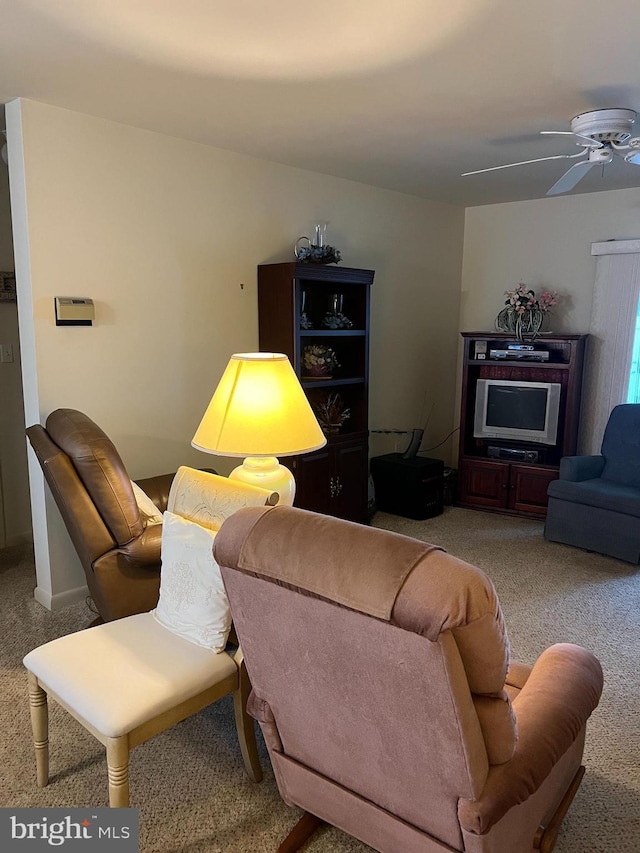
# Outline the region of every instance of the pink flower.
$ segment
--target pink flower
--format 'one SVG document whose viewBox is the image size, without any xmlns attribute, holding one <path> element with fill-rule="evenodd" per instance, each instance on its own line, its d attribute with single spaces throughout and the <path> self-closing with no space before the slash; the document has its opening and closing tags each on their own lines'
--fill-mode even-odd
<svg viewBox="0 0 640 853">
<path fill-rule="evenodd" d="M 548 311 L 550 307 L 557 305 L 557 294 L 554 292 L 546 291 L 541 294 L 540 299 L 540 310 L 544 311 Z"/>
</svg>

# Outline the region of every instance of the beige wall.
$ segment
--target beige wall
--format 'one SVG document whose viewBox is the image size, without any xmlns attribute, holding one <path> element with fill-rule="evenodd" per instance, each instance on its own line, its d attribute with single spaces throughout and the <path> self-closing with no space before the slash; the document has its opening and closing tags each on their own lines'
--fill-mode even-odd
<svg viewBox="0 0 640 853">
<path fill-rule="evenodd" d="M 230 460 L 212 459 L 190 448 L 190 440 L 231 352 L 257 349 L 256 265 L 291 259 L 294 239 L 309 231 L 314 219 L 330 219 L 329 240 L 342 250 L 345 265 L 377 270 L 372 295 L 371 428 L 412 428 L 433 407 L 426 447 L 451 430 L 455 377 L 464 212 L 456 208 L 194 144 L 29 101 L 8 105 L 10 156 L 18 280 L 23 284 L 20 311 L 27 413 L 43 420 L 52 409 L 65 405 L 86 411 L 113 438 L 133 478 L 173 470 L 180 464 L 211 465 L 226 473 L 235 464 Z M 47 544 L 38 535 L 41 568 L 37 581 L 53 604 L 82 580 L 77 568 L 68 572 L 70 546 L 50 506 L 45 512 L 41 478 L 33 498 L 37 514 L 48 513 Z M 54 295 L 89 296 L 95 300 L 97 319 L 93 328 L 61 328 L 54 326 Z M 373 453 L 392 451 L 394 439 L 373 439 Z M 433 455 L 447 454 L 448 444 Z"/>
<path fill-rule="evenodd" d="M 504 291 L 524 281 L 538 293 L 542 289 L 556 290 L 563 296 L 548 320 L 552 331 L 577 333 L 588 332 L 595 271 L 595 258 L 590 255 L 591 243 L 613 239 L 637 239 L 640 235 L 640 188 L 551 198 L 471 208 L 466 210 L 460 328 L 469 331 L 492 329 L 495 317 L 504 304 Z"/>
<path fill-rule="evenodd" d="M 0 547 L 27 542 L 31 536 L 30 510 L 21 375 L 17 303 L 0 303 L 0 344 L 10 344 L 13 349 L 13 363 L 0 363 Z M 9 193 L 8 172 L 6 165 L 0 160 L 0 271 L 6 272 L 14 269 Z M 0 137 L 0 148 L 4 141 L 4 137 Z"/>
</svg>

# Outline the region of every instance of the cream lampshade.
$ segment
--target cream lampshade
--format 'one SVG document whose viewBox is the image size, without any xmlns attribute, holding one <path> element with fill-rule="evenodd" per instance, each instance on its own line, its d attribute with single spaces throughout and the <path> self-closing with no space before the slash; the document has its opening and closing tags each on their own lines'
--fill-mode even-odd
<svg viewBox="0 0 640 853">
<path fill-rule="evenodd" d="M 290 471 L 279 463 L 276 457 L 301 454 L 318 449 L 326 444 L 326 439 L 315 417 L 298 379 L 286 355 L 275 353 L 242 353 L 232 355 L 192 441 L 194 448 L 213 454 L 236 457 L 245 457 L 242 465 L 232 471 L 229 477 L 280 493 L 280 504 L 292 505 L 295 493 L 295 481 Z"/>
</svg>

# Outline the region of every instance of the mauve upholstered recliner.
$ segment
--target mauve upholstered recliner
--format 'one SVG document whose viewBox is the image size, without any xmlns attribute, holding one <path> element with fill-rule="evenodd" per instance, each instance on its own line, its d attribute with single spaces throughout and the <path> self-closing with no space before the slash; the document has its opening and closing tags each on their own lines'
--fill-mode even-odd
<svg viewBox="0 0 640 853">
<path fill-rule="evenodd" d="M 559 478 L 548 485 L 548 508 L 544 536 L 549 540 L 579 547 L 614 557 L 637 565 L 640 561 L 640 404 L 622 404 L 612 410 L 604 434 L 600 455 L 564 457 L 561 461 Z"/>
<path fill-rule="evenodd" d="M 586 723 L 602 692 L 602 670 L 593 655 L 581 647 L 563 643 L 547 649 L 532 667 L 510 661 L 508 639 L 499 603 L 490 580 L 479 570 L 431 545 L 403 536 L 284 506 L 242 509 L 222 525 L 213 549 L 220 565 L 253 690 L 248 709 L 261 725 L 282 799 L 308 813 L 279 850 L 296 851 L 319 823 L 327 821 L 383 853 L 526 853 L 552 850 L 560 822 L 579 784 Z"/>
</svg>

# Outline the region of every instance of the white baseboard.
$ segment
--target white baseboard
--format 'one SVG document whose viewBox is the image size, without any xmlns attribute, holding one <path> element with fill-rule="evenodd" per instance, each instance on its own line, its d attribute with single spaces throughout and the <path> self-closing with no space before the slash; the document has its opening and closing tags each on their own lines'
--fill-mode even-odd
<svg viewBox="0 0 640 853">
<path fill-rule="evenodd" d="M 89 594 L 88 586 L 84 586 L 69 590 L 53 595 L 47 591 L 38 586 L 34 589 L 34 597 L 36 601 L 50 611 L 57 611 L 80 601 L 84 601 Z"/>
</svg>

